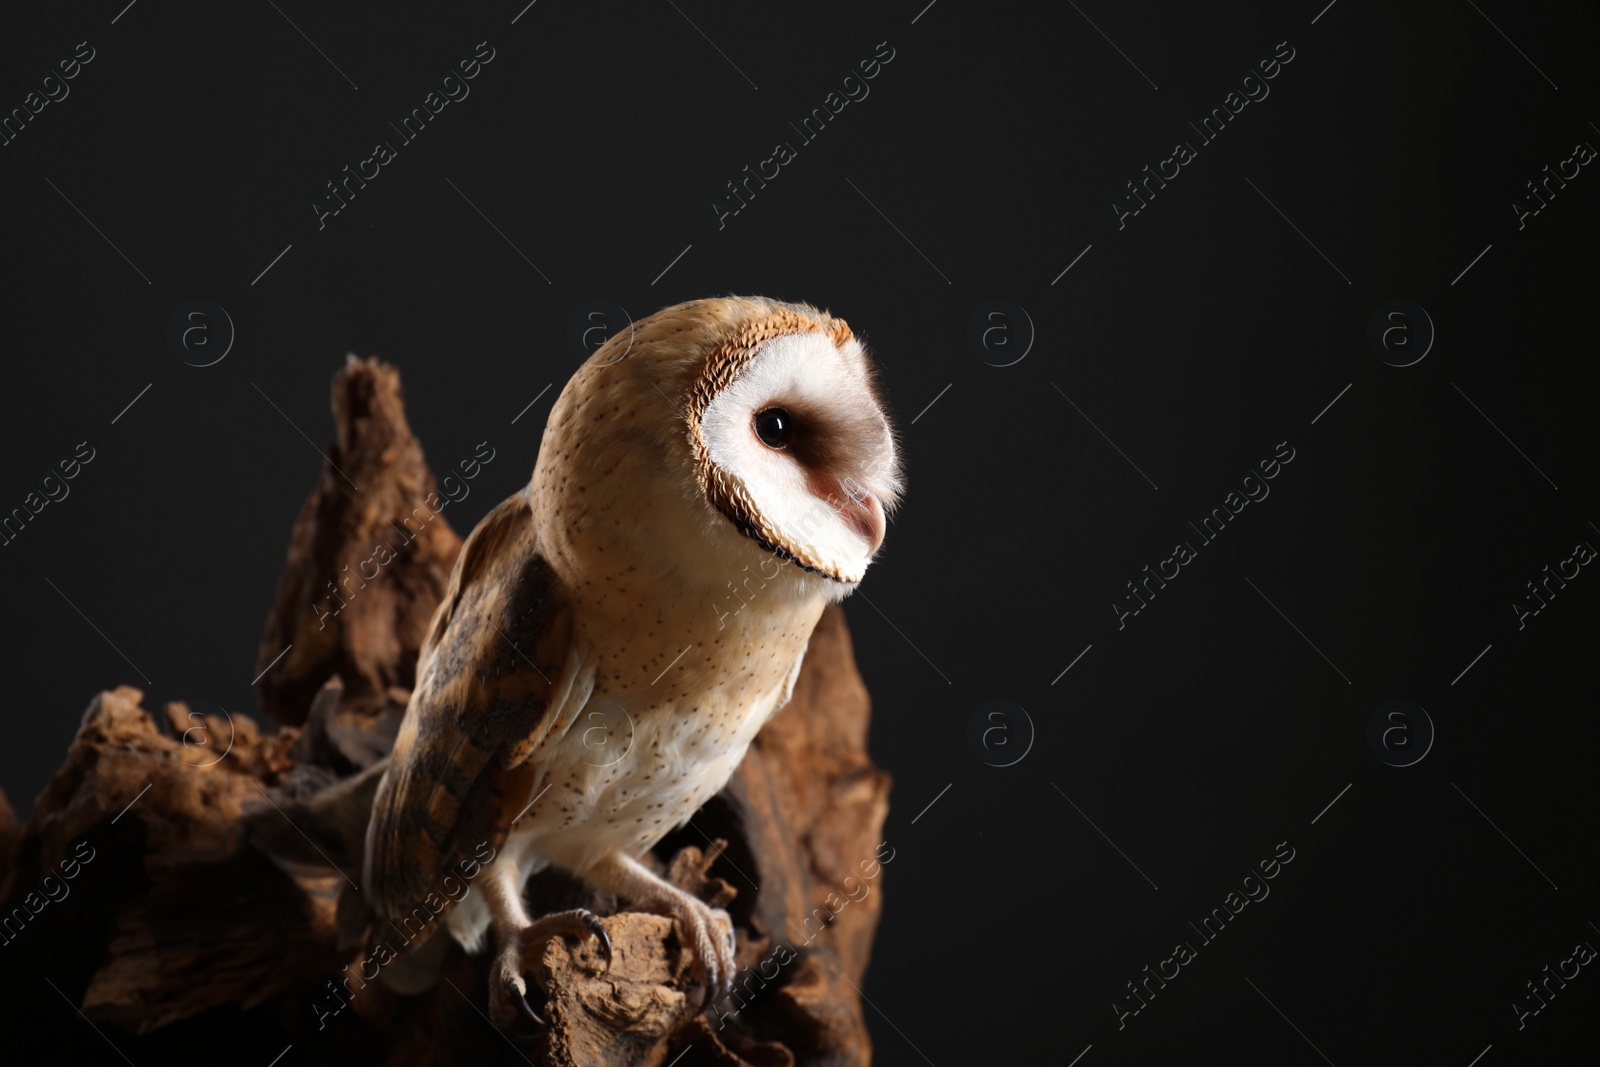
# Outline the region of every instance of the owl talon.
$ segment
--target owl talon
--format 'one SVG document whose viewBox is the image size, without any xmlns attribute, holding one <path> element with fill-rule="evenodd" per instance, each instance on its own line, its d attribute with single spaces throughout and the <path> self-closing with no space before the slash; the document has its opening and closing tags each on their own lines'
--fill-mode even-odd
<svg viewBox="0 0 1600 1067">
<path fill-rule="evenodd" d="M 643 904 L 644 909 L 674 918 L 679 928 L 680 937 L 692 955 L 691 978 L 705 988 L 706 1008 L 719 1003 L 731 993 L 737 969 L 735 955 L 736 945 L 731 918 L 725 910 L 711 907 L 687 893 L 675 890 Z"/>
<path fill-rule="evenodd" d="M 490 1017 L 504 1027 L 511 1027 L 522 1014 L 542 1028 L 547 1025 L 526 1000 L 528 973 L 548 942 L 562 936 L 595 940 L 604 962 L 603 971 L 609 971 L 612 961 L 612 943 L 602 921 L 590 911 L 580 908 L 544 916 L 519 929 L 501 951 L 495 966 L 499 975 L 499 985 L 491 985 Z"/>
<path fill-rule="evenodd" d="M 511 981 L 507 983 L 508 994 L 514 999 L 516 1004 L 524 1014 L 535 1024 L 540 1027 L 545 1027 L 545 1022 L 532 1008 L 525 996 L 525 989 L 520 987 L 521 983 L 517 981 Z"/>
<path fill-rule="evenodd" d="M 613 961 L 613 952 L 612 945 L 609 935 L 604 926 L 594 914 L 583 909 L 577 909 L 580 913 L 579 918 L 590 935 L 594 938 L 597 943 L 599 951 L 604 960 L 604 971 L 609 972 Z"/>
<path fill-rule="evenodd" d="M 519 962 L 512 953 L 502 953 L 496 965 L 501 977 L 498 983 L 490 982 L 489 1015 L 496 1024 L 507 1030 L 514 1029 L 520 1017 L 525 1017 L 542 1029 L 546 1023 L 533 1009 L 526 999 L 527 984 L 520 971 Z"/>
<path fill-rule="evenodd" d="M 602 922 L 592 911 L 581 908 L 545 915 L 518 932 L 517 939 L 524 959 L 532 959 L 541 951 L 544 944 L 557 937 L 570 936 L 578 939 L 595 941 L 605 964 L 603 970 L 609 970 L 612 960 L 612 943 Z"/>
</svg>

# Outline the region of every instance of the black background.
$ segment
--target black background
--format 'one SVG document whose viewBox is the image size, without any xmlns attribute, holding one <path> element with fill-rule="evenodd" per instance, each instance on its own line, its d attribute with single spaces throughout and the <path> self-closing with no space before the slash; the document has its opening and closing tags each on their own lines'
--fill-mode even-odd
<svg viewBox="0 0 1600 1067">
<path fill-rule="evenodd" d="M 321 467 L 330 376 L 351 349 L 400 366 L 413 425 L 439 469 L 490 441 L 498 456 L 446 516 L 462 532 L 529 477 L 549 403 L 578 363 L 565 338 L 574 308 L 604 298 L 638 315 L 686 299 L 735 291 L 813 302 L 845 317 L 875 350 L 904 438 L 911 487 L 878 564 L 847 610 L 875 709 L 871 750 L 895 778 L 884 916 L 865 990 L 879 1063 L 1013 1063 L 1472 1063 L 1578 1062 L 1594 1054 L 1598 977 L 1587 968 L 1519 1032 L 1513 1006 L 1527 980 L 1600 937 L 1594 845 L 1596 578 L 1588 567 L 1520 630 L 1511 599 L 1582 540 L 1597 546 L 1593 250 L 1600 190 L 1591 164 L 1520 229 L 1511 202 L 1581 142 L 1600 146 L 1590 31 L 1569 8 L 1484 3 L 1110 5 L 756 5 L 735 3 L 359 5 L 116 2 L 14 14 L 0 43 L 0 106 L 9 111 L 85 38 L 97 56 L 0 156 L 7 336 L 0 509 L 9 512 L 85 439 L 96 458 L 0 555 L 7 598 L 7 718 L 0 781 L 23 814 L 55 768 L 92 694 L 118 684 L 251 712 L 256 648 L 295 514 Z M 483 40 L 495 60 L 320 231 L 311 202 Z M 1295 460 L 1124 629 L 1110 604 L 1284 440 Z M 1284 40 L 1295 59 L 1122 230 L 1110 204 Z M 720 229 L 712 201 L 886 40 L 895 57 L 783 172 Z M 191 298 L 224 306 L 238 331 L 230 354 L 204 370 L 185 365 L 165 343 L 168 316 Z M 1438 334 L 1421 363 L 1390 367 L 1365 342 L 1368 316 L 1393 298 L 1423 306 Z M 1425 707 L 1438 735 L 1420 763 L 1388 767 L 1366 740 L 1372 710 L 1394 698 Z M 993 298 L 1025 307 L 1037 335 L 1020 364 L 991 367 L 967 345 L 969 316 Z M 997 698 L 1027 709 L 1033 746 L 1013 767 L 988 767 L 966 741 L 974 709 Z M 1295 857 L 1212 945 L 1189 931 L 1283 841 Z M 1199 956 L 1120 1030 L 1113 1001 L 1184 939 Z M 98 1062 L 119 1062 L 63 1003 L 56 1018 L 33 1019 Z M 1013 760 L 1030 731 L 1015 715 L 990 753 Z"/>
</svg>

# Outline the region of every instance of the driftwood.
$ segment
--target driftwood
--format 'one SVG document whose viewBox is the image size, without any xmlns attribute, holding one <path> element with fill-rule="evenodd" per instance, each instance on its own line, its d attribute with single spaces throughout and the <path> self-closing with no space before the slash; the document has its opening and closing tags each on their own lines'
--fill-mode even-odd
<svg viewBox="0 0 1600 1067">
<path fill-rule="evenodd" d="M 397 370 L 376 360 L 358 361 L 353 358 L 335 378 L 332 394 L 336 439 L 329 447 L 319 486 L 303 505 L 292 530 L 287 565 L 258 652 L 257 672 L 264 670 L 282 654 L 285 658 L 259 682 L 262 709 L 283 723 L 303 723 L 313 698 L 328 677 L 340 676 L 349 706 L 369 707 L 391 686 L 409 688 L 414 682 L 414 666 L 434 607 L 441 599 L 463 538 L 426 501 L 441 499 L 436 481 L 406 420 Z M 361 565 L 380 543 L 397 548 L 398 560 L 383 567 L 377 580 L 364 581 Z"/>
<path fill-rule="evenodd" d="M 21 828 L 0 795 L 0 998 L 50 1029 L 33 1062 L 72 1062 L 117 1051 L 137 1063 L 204 1057 L 264 1064 L 288 1045 L 296 1063 L 413 1065 L 500 1062 L 663 1066 L 692 1046 L 696 1065 L 863 1064 L 871 1055 L 858 994 L 881 907 L 888 778 L 865 754 L 869 699 L 856 670 L 842 613 L 831 607 L 815 631 L 792 702 L 761 733 L 729 785 L 649 857 L 675 883 L 730 911 L 737 927 L 739 972 L 734 997 L 706 1011 L 670 919 L 616 910 L 618 903 L 553 870 L 530 880 L 527 895 L 533 913 L 583 905 L 602 915 L 615 949 L 611 969 L 601 971 L 592 946 L 556 941 L 547 948 L 530 997 L 548 1026 L 501 1031 L 485 1018 L 487 954 L 468 956 L 446 938 L 411 946 L 397 932 L 372 929 L 359 893 L 360 843 L 371 793 L 403 711 L 423 630 L 446 585 L 461 539 L 438 514 L 336 615 L 327 611 L 329 585 L 380 542 L 396 542 L 395 522 L 434 493 L 434 479 L 405 420 L 397 371 L 375 360 L 351 360 L 333 382 L 337 437 L 321 482 L 297 517 L 278 597 L 259 650 L 263 707 L 284 724 L 268 734 L 249 717 L 171 704 L 154 715 L 131 686 L 94 697 L 62 765 Z"/>
</svg>

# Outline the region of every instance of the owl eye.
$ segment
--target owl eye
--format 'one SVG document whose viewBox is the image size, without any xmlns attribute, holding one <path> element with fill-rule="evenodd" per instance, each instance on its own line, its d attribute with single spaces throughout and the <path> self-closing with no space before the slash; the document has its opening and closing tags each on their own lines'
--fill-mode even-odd
<svg viewBox="0 0 1600 1067">
<path fill-rule="evenodd" d="M 785 448 L 789 441 L 793 426 L 792 416 L 784 409 L 779 407 L 771 407 L 756 413 L 753 419 L 753 427 L 758 437 L 768 446 L 775 449 Z"/>
</svg>

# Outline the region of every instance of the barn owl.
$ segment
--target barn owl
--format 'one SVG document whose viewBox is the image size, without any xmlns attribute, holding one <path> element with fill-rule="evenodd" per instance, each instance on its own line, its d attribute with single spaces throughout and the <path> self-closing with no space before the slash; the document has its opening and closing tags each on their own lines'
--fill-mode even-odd
<svg viewBox="0 0 1600 1067">
<path fill-rule="evenodd" d="M 455 941 L 475 952 L 491 929 L 498 949 L 489 980 L 492 1015 L 504 1025 L 531 1011 L 525 977 L 547 940 L 564 935 L 595 939 L 609 963 L 610 943 L 597 918 L 583 909 L 531 918 L 522 897 L 528 875 L 553 864 L 640 909 L 674 918 L 710 1004 L 727 992 L 736 967 L 729 916 L 670 884 L 640 858 L 726 784 L 758 731 L 791 695 L 810 635 L 825 606 L 853 592 L 877 551 L 902 488 L 897 442 L 874 383 L 873 362 L 843 320 L 811 307 L 754 297 L 692 301 L 652 314 L 596 351 L 567 384 L 551 410 L 530 484 L 489 513 L 466 539 L 418 660 L 417 682 L 374 802 L 365 845 L 366 890 L 380 921 L 409 917 L 451 872 L 477 875 L 442 920 Z"/>
</svg>

